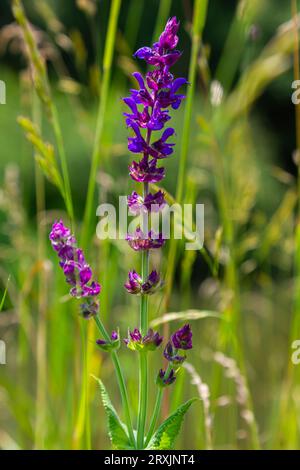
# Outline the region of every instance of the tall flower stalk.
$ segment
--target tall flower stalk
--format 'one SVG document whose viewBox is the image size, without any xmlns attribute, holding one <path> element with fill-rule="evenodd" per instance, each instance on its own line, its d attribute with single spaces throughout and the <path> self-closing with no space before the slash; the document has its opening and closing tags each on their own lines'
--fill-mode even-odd
<svg viewBox="0 0 300 470">
<path fill-rule="evenodd" d="M 128 198 L 129 211 L 136 215 L 140 215 L 142 226 L 137 228 L 134 234 L 130 234 L 127 238 L 130 245 L 135 251 L 141 251 L 141 275 L 137 281 L 141 286 L 153 283 L 149 290 L 145 292 L 142 287 L 135 292 L 125 284 L 130 293 L 141 294 L 140 309 L 140 331 L 142 335 L 146 335 L 148 331 L 148 295 L 159 282 L 159 275 L 153 270 L 149 277 L 150 250 L 160 248 L 164 243 L 163 234 L 154 234 L 149 228 L 149 214 L 152 210 L 161 211 L 165 204 L 164 195 L 161 191 L 151 193 L 149 185 L 161 181 L 165 175 L 165 169 L 157 166 L 159 161 L 166 158 L 172 154 L 174 145 L 168 141 L 175 131 L 172 127 L 167 127 L 162 133 L 159 139 L 153 137 L 153 132 L 162 131 L 170 119 L 169 108 L 178 109 L 182 100 L 185 96 L 177 93 L 178 89 L 188 81 L 184 78 L 175 79 L 169 70 L 181 56 L 181 52 L 176 49 L 178 41 L 177 31 L 180 25 L 175 16 L 168 21 L 158 41 L 151 47 L 142 47 L 135 53 L 135 57 L 145 60 L 153 69 L 146 73 L 145 79 L 139 72 L 133 74 L 139 88 L 131 90 L 130 96 L 123 99 L 130 112 L 124 113 L 127 125 L 133 132 L 133 137 L 128 137 L 128 149 L 133 153 L 143 155 L 139 161 L 133 161 L 129 168 L 131 179 L 143 184 L 143 193 L 140 197 L 135 191 Z M 137 448 L 144 448 L 146 418 L 148 403 L 148 349 L 140 349 L 139 354 L 139 383 L 139 411 L 137 431 Z M 161 397 L 157 403 L 155 413 L 151 423 L 150 436 L 156 421 L 158 410 L 160 406 Z M 129 285 L 136 272 L 129 272 Z"/>
<path fill-rule="evenodd" d="M 176 381 L 177 373 L 186 357 L 181 351 L 192 349 L 192 333 L 189 325 L 185 325 L 174 333 L 165 345 L 163 354 L 168 363 L 166 370 L 160 369 L 155 380 L 158 388 L 156 402 L 148 430 L 146 429 L 149 409 L 148 398 L 149 385 L 148 380 L 149 373 L 148 354 L 158 349 L 163 341 L 163 336 L 149 328 L 148 313 L 149 295 L 153 294 L 163 286 L 160 274 L 154 269 L 150 270 L 150 250 L 162 248 L 165 241 L 162 233 L 155 233 L 149 226 L 152 212 L 161 212 L 166 204 L 164 193 L 160 190 L 152 194 L 150 184 L 160 182 L 165 177 L 165 169 L 159 165 L 159 161 L 166 158 L 173 153 L 174 143 L 170 143 L 169 139 L 175 132 L 172 127 L 163 128 L 170 119 L 169 108 L 178 109 L 185 96 L 177 93 L 179 88 L 188 82 L 184 77 L 175 79 L 169 70 L 182 54 L 177 50 L 179 21 L 174 17 L 169 19 L 157 43 L 153 44 L 152 48 L 144 47 L 138 50 L 134 55 L 155 67 L 144 77 L 139 73 L 133 73 L 139 88 L 131 90 L 130 96 L 123 99 L 130 111 L 125 113 L 127 126 L 132 130 L 132 134 L 128 139 L 128 149 L 135 154 L 141 154 L 140 160 L 132 162 L 129 167 L 129 174 L 134 181 L 142 183 L 142 195 L 134 191 L 127 198 L 129 212 L 138 217 L 139 223 L 133 232 L 127 234 L 127 242 L 134 251 L 141 252 L 141 275 L 135 270 L 128 272 L 128 279 L 124 286 L 128 293 L 140 296 L 140 310 L 139 327 L 129 330 L 124 342 L 128 349 L 139 353 L 139 401 L 136 433 L 133 427 L 130 406 L 123 372 L 117 352 L 121 345 L 120 333 L 117 328 L 109 335 L 101 319 L 99 298 L 101 286 L 93 277 L 93 272 L 70 229 L 61 221 L 54 222 L 50 235 L 51 244 L 58 256 L 66 281 L 70 286 L 70 296 L 81 300 L 80 313 L 84 319 L 93 318 L 102 337 L 95 342 L 102 351 L 110 354 L 113 363 L 120 392 L 126 425 L 123 424 L 112 405 L 104 386 L 99 379 L 104 407 L 108 416 L 109 433 L 114 449 L 143 449 L 147 448 L 160 449 L 172 448 L 183 418 L 193 401 L 190 400 L 182 405 L 155 431 L 160 409 L 164 389 Z M 152 136 L 155 131 L 163 131 L 159 138 Z"/>
</svg>

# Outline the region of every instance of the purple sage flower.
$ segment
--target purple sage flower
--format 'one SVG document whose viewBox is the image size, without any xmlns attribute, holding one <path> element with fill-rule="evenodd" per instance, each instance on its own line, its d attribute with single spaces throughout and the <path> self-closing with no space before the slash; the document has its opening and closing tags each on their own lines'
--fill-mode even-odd
<svg viewBox="0 0 300 470">
<path fill-rule="evenodd" d="M 165 169 L 162 167 L 157 167 L 157 160 L 152 158 L 149 162 L 147 158 L 143 158 L 140 162 L 133 161 L 129 168 L 129 173 L 131 177 L 134 181 L 148 183 L 156 183 L 160 181 L 164 178 L 165 174 Z"/>
<path fill-rule="evenodd" d="M 178 330 L 172 335 L 171 340 L 175 348 L 185 350 L 192 349 L 192 333 L 191 328 L 189 324 L 185 324 L 182 328 Z"/>
<path fill-rule="evenodd" d="M 176 133 L 172 127 L 164 128 L 171 118 L 168 108 L 178 109 L 185 96 L 178 93 L 179 88 L 188 83 L 185 78 L 175 78 L 169 70 L 181 56 L 181 52 L 177 50 L 179 22 L 176 17 L 172 17 L 167 22 L 164 30 L 160 36 L 158 41 L 150 47 L 142 47 L 133 55 L 137 58 L 144 60 L 155 68 L 146 73 L 145 79 L 138 71 L 133 74 L 139 88 L 130 90 L 130 96 L 122 99 L 128 107 L 130 112 L 125 112 L 126 124 L 131 130 L 133 134 L 128 137 L 128 148 L 132 153 L 141 155 L 140 161 L 133 161 L 129 167 L 129 174 L 134 181 L 144 183 L 144 197 L 140 196 L 135 192 L 128 196 L 128 205 L 130 212 L 134 215 L 138 215 L 144 210 L 151 211 L 151 206 L 155 206 L 155 211 L 161 211 L 165 204 L 164 196 L 160 190 L 154 194 L 149 193 L 148 183 L 157 183 L 165 177 L 165 168 L 157 166 L 159 160 L 169 157 L 173 152 L 174 143 L 168 140 Z M 150 231 L 145 238 L 138 228 L 136 233 L 127 237 L 129 244 L 135 251 L 159 248 L 163 245 L 163 240 L 161 235 L 153 242 L 153 235 Z M 152 139 L 152 133 L 162 131 L 161 136 Z"/>
<path fill-rule="evenodd" d="M 128 331 L 128 338 L 124 339 L 124 341 L 128 348 L 135 351 L 140 351 L 144 349 L 150 350 L 154 350 L 158 348 L 163 341 L 163 337 L 158 334 L 160 333 L 155 332 L 151 329 L 149 329 L 146 335 L 143 337 L 138 328 L 134 328 L 133 332 Z"/>
<path fill-rule="evenodd" d="M 162 210 L 166 203 L 163 192 L 160 190 L 153 194 L 151 192 L 144 198 L 137 193 L 138 192 L 133 191 L 132 194 L 127 197 L 127 200 L 129 211 L 132 215 L 138 215 L 144 212 L 158 212 Z"/>
<path fill-rule="evenodd" d="M 92 280 L 92 270 L 86 261 L 82 250 L 77 247 L 77 243 L 75 238 L 71 233 L 70 229 L 65 226 L 61 220 L 55 222 L 49 235 L 50 240 L 53 248 L 57 253 L 60 260 L 59 263 L 64 273 L 67 283 L 71 285 L 70 295 L 77 298 L 84 298 L 86 299 L 85 303 L 81 304 L 81 310 L 82 314 L 85 318 L 89 318 L 97 313 L 99 308 L 99 302 L 93 298 L 100 294 L 101 288 L 100 284 Z"/>
<path fill-rule="evenodd" d="M 127 234 L 126 240 L 127 240 L 131 248 L 135 251 L 139 251 L 160 248 L 164 245 L 165 241 L 163 237 L 162 233 L 156 234 L 150 230 L 148 234 L 144 234 L 140 227 L 138 227 L 133 234 Z"/>
<path fill-rule="evenodd" d="M 143 282 L 141 277 L 135 270 L 128 272 L 128 281 L 124 285 L 125 289 L 131 294 L 139 295 L 152 294 L 162 287 L 162 282 L 159 274 L 154 270 L 150 273 L 146 281 Z"/>
<path fill-rule="evenodd" d="M 96 342 L 99 348 L 107 352 L 119 349 L 120 345 L 120 339 L 119 332 L 115 331 L 113 331 L 111 335 L 110 341 L 105 340 L 101 339 L 97 339 Z"/>
</svg>

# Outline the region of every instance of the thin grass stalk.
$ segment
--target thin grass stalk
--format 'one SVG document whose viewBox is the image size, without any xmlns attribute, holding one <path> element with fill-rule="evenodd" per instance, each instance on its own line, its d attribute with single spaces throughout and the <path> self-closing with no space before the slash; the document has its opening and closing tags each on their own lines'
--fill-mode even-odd
<svg viewBox="0 0 300 470">
<path fill-rule="evenodd" d="M 253 405 L 248 384 L 243 349 L 239 331 L 240 309 L 240 291 L 238 275 L 238 270 L 235 253 L 235 237 L 233 221 L 230 215 L 230 208 L 227 202 L 231 200 L 230 191 L 228 187 L 223 156 L 220 150 L 219 144 L 216 139 L 213 145 L 212 153 L 214 157 L 215 180 L 216 182 L 218 206 L 220 212 L 222 225 L 224 230 L 224 239 L 229 250 L 229 257 L 225 272 L 225 281 L 226 289 L 233 294 L 233 298 L 223 313 L 227 321 L 221 324 L 217 348 L 222 351 L 226 349 L 229 345 L 236 360 L 243 374 L 248 392 L 247 401 L 248 408 L 252 411 L 254 418 Z M 249 425 L 253 448 L 258 450 L 260 447 L 257 425 L 255 419 Z M 220 371 L 215 367 L 213 377 L 212 395 L 214 399 L 217 397 L 220 384 Z"/>
<path fill-rule="evenodd" d="M 294 288 L 294 301 L 291 324 L 289 344 L 299 337 L 300 327 L 300 162 L 299 158 L 300 152 L 300 105 L 295 103 L 295 122 L 296 144 L 297 178 L 297 194 L 298 204 L 296 218 L 295 236 L 294 243 L 295 248 L 294 271 L 295 275 Z M 292 398 L 292 388 L 298 384 L 300 380 L 297 369 L 289 358 L 288 364 L 286 381 L 281 391 L 279 410 L 275 419 L 276 427 L 277 431 L 272 440 L 272 445 L 276 445 L 278 440 L 281 444 L 283 439 L 286 439 L 284 431 L 287 418 L 291 413 L 296 421 L 296 411 L 293 407 L 291 402 Z M 297 0 L 291 0 L 291 13 L 294 25 L 293 72 L 294 76 L 294 80 L 300 80 L 299 40 L 298 19 L 298 9 Z"/>
<path fill-rule="evenodd" d="M 124 31 L 125 31 L 124 35 L 131 51 L 133 51 L 135 47 L 137 37 L 141 23 L 141 19 L 143 11 L 144 5 L 144 0 L 131 0 L 129 5 L 128 10 L 125 27 Z"/>
<path fill-rule="evenodd" d="M 46 257 L 46 235 L 45 226 L 43 218 L 45 211 L 45 181 L 41 169 L 36 161 L 35 166 L 36 207 L 37 215 L 37 231 L 38 241 L 37 245 L 38 257 L 38 306 L 36 355 L 37 365 L 36 400 L 35 444 L 35 449 L 43 449 L 45 444 L 46 421 L 47 393 L 46 379 L 47 375 L 47 354 L 46 350 L 47 340 L 47 325 L 46 321 L 47 305 L 47 277 L 45 273 L 44 261 Z M 34 91 L 32 99 L 33 117 L 33 122 L 40 127 L 41 123 L 41 110 L 40 103 Z"/>
<path fill-rule="evenodd" d="M 188 79 L 190 85 L 187 92 L 183 125 L 182 139 L 177 180 L 176 197 L 176 202 L 180 204 L 183 202 L 184 191 L 184 187 L 186 176 L 186 168 L 190 137 L 193 105 L 196 87 L 197 63 L 201 42 L 202 34 L 206 20 L 207 10 L 209 0 L 196 0 L 194 7 L 192 31 L 192 45 Z M 164 311 L 168 310 L 172 288 L 176 263 L 177 245 L 177 241 L 173 236 L 170 241 L 166 275 L 166 285 L 164 299 Z M 164 415 L 168 414 L 168 393 L 165 393 Z M 163 333 L 165 337 L 169 337 L 169 325 L 165 323 Z"/>
<path fill-rule="evenodd" d="M 82 376 L 82 380 L 80 392 L 80 398 L 75 426 L 74 429 L 72 444 L 73 449 L 85 449 L 89 450 L 91 447 L 90 418 L 89 414 L 88 397 L 88 382 L 89 376 L 88 372 L 87 351 L 87 326 L 88 326 L 86 322 L 81 322 L 80 327 L 81 338 L 82 358 L 82 368 L 81 372 Z"/>
<path fill-rule="evenodd" d="M 90 232 L 90 227 L 94 202 L 97 174 L 100 158 L 100 149 L 107 105 L 113 56 L 118 19 L 121 2 L 120 0 L 113 0 L 110 11 L 108 28 L 105 45 L 103 64 L 103 71 L 102 82 L 100 92 L 100 99 L 97 117 L 95 136 L 90 174 L 89 178 L 87 196 L 83 222 L 82 235 L 82 245 L 85 250 L 88 243 Z M 89 388 L 87 385 L 86 392 L 82 396 L 80 400 L 86 402 L 80 404 L 80 410 L 85 409 L 86 420 L 89 415 Z M 88 381 L 89 369 L 89 364 L 93 350 L 90 348 L 84 358 L 85 380 Z M 94 337 L 94 328 L 92 324 L 88 329 L 87 334 L 88 339 Z M 91 424 L 86 423 L 87 430 Z"/>
<path fill-rule="evenodd" d="M 88 185 L 87 196 L 83 220 L 82 237 L 81 243 L 84 249 L 86 248 L 91 230 L 90 229 L 94 204 L 97 172 L 99 166 L 101 145 L 107 105 L 111 75 L 112 63 L 116 36 L 119 13 L 121 4 L 121 0 L 112 0 L 111 5 L 108 28 L 105 44 L 102 80 L 100 94 L 100 100 L 97 117 L 95 136 L 89 180 Z"/>
<path fill-rule="evenodd" d="M 22 1 L 20 0 L 13 0 L 12 7 L 13 13 L 23 33 L 25 43 L 28 49 L 29 61 L 32 68 L 34 77 L 33 82 L 37 93 L 44 106 L 52 125 L 55 137 L 62 170 L 64 186 L 64 198 L 67 210 L 72 224 L 74 223 L 74 215 L 69 175 L 68 170 L 67 161 L 58 114 L 55 104 L 51 96 L 46 67 L 43 59 L 40 54 L 26 16 Z"/>
</svg>

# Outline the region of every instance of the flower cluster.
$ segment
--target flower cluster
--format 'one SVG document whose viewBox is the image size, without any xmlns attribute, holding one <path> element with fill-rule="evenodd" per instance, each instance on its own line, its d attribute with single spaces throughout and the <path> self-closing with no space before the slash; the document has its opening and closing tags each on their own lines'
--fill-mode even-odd
<svg viewBox="0 0 300 470">
<path fill-rule="evenodd" d="M 77 298 L 84 298 L 85 302 L 81 306 L 81 313 L 86 318 L 96 315 L 99 309 L 99 301 L 95 298 L 100 294 L 101 288 L 100 284 L 92 280 L 92 270 L 86 261 L 83 253 L 81 249 L 77 247 L 77 243 L 75 238 L 71 233 L 70 229 L 65 226 L 61 220 L 55 222 L 52 227 L 49 237 L 53 248 L 57 253 L 60 260 L 59 263 L 64 273 L 67 283 L 71 285 L 70 295 Z"/>
<path fill-rule="evenodd" d="M 151 329 L 149 329 L 146 335 L 142 337 L 142 335 L 138 328 L 135 328 L 133 332 L 128 331 L 128 338 L 124 340 L 125 343 L 129 349 L 138 351 L 145 350 L 154 350 L 158 348 L 163 341 L 163 337 L 158 334 L 160 333 L 155 332 Z"/>
<path fill-rule="evenodd" d="M 119 331 L 113 331 L 111 335 L 109 340 L 98 339 L 97 338 L 96 343 L 100 349 L 106 352 L 108 352 L 119 349 L 120 345 L 120 338 Z"/>
<path fill-rule="evenodd" d="M 186 359 L 186 356 L 178 354 L 178 350 L 185 350 L 192 349 L 192 332 L 189 324 L 185 324 L 185 325 L 174 333 L 171 337 L 166 346 L 164 350 L 164 357 L 168 360 L 169 365 L 166 371 L 161 369 L 158 374 L 156 382 L 159 386 L 164 387 L 172 384 L 176 379 L 176 373 L 175 368 L 178 369 Z"/>
<path fill-rule="evenodd" d="M 177 93 L 179 88 L 188 82 L 185 78 L 174 79 L 170 69 L 182 55 L 176 48 L 178 41 L 177 33 L 179 26 L 178 20 L 174 17 L 169 19 L 163 32 L 160 36 L 158 42 L 154 43 L 152 47 L 142 47 L 135 53 L 135 57 L 144 60 L 155 68 L 146 73 L 145 80 L 139 72 L 133 74 L 139 89 L 132 89 L 129 97 L 122 99 L 128 107 L 130 112 L 125 112 L 126 124 L 132 131 L 133 135 L 128 138 L 128 149 L 133 153 L 142 155 L 139 161 L 133 161 L 129 167 L 129 174 L 134 181 L 145 183 L 143 197 L 134 192 L 128 197 L 128 203 L 129 211 L 134 215 L 138 215 L 142 212 L 161 211 L 166 203 L 163 191 L 158 191 L 152 194 L 148 190 L 148 183 L 157 183 L 165 177 L 165 168 L 157 166 L 159 161 L 168 157 L 173 153 L 174 143 L 168 141 L 176 133 L 172 127 L 162 130 L 171 118 L 168 108 L 178 109 L 185 96 Z M 131 247 L 136 251 L 160 248 L 164 242 L 162 234 L 145 233 L 139 228 L 132 234 L 128 235 L 127 239 Z M 164 130 L 160 137 L 152 140 L 152 132 Z"/>
<path fill-rule="evenodd" d="M 145 294 L 152 294 L 162 287 L 162 282 L 159 275 L 155 269 L 150 273 L 145 282 L 144 282 L 139 274 L 135 270 L 128 272 L 128 281 L 123 285 L 129 293 L 138 295 Z"/>
</svg>

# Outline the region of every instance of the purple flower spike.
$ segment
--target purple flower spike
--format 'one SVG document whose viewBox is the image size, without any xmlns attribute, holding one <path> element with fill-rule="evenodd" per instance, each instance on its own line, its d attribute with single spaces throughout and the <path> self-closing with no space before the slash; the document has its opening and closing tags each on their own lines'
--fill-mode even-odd
<svg viewBox="0 0 300 470">
<path fill-rule="evenodd" d="M 174 369 L 171 369 L 170 372 L 165 371 L 162 369 L 160 369 L 159 373 L 156 380 L 156 384 L 161 387 L 165 387 L 170 385 L 175 382 L 176 378 Z"/>
<path fill-rule="evenodd" d="M 77 247 L 77 243 L 75 238 L 71 233 L 70 229 L 65 226 L 61 220 L 55 222 L 49 235 L 52 246 L 57 253 L 60 260 L 59 263 L 64 273 L 67 283 L 71 285 L 70 295 L 77 298 L 85 298 L 86 302 L 81 305 L 81 312 L 84 318 L 89 318 L 92 316 L 97 314 L 99 307 L 99 303 L 92 299 L 100 294 L 101 288 L 100 284 L 92 280 L 92 270 L 86 261 L 82 250 Z"/>
<path fill-rule="evenodd" d="M 185 324 L 182 328 L 178 330 L 172 335 L 171 339 L 173 344 L 176 349 L 180 349 L 185 350 L 192 349 L 192 332 L 189 324 Z"/>
<path fill-rule="evenodd" d="M 165 241 L 161 233 L 157 234 L 150 230 L 148 234 L 143 233 L 140 227 L 138 227 L 133 234 L 128 234 L 126 238 L 131 248 L 135 251 L 140 251 L 153 249 L 160 248 L 164 245 Z"/>
<path fill-rule="evenodd" d="M 158 45 L 160 50 L 169 49 L 173 49 L 177 46 L 179 37 L 176 34 L 179 28 L 180 23 L 181 22 L 177 21 L 176 17 L 173 17 L 168 20 L 164 30 L 159 39 Z"/>
<path fill-rule="evenodd" d="M 163 341 L 163 337 L 158 334 L 160 333 L 155 332 L 151 329 L 149 329 L 146 335 L 142 336 L 139 330 L 136 327 L 133 332 L 128 331 L 128 338 L 124 339 L 124 341 L 128 348 L 135 351 L 140 351 L 145 350 L 152 351 L 157 349 Z"/>
</svg>

